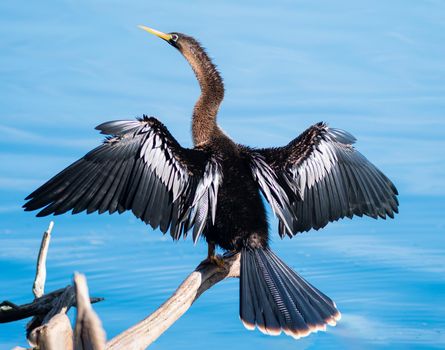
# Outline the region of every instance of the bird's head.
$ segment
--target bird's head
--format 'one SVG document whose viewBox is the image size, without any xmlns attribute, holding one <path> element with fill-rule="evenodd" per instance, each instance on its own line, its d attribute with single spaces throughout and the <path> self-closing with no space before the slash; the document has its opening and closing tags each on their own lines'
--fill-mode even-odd
<svg viewBox="0 0 445 350">
<path fill-rule="evenodd" d="M 139 25 L 139 29 L 140 28 L 164 40 L 184 54 L 185 52 L 190 50 L 193 46 L 199 46 L 199 43 L 193 38 L 184 34 L 175 32 L 168 33 L 164 33 L 154 29 L 147 27 L 148 26 Z"/>
<path fill-rule="evenodd" d="M 140 28 L 166 41 L 180 52 L 189 63 L 193 70 L 197 78 L 204 95 L 212 97 L 215 102 L 214 114 L 216 115 L 217 109 L 224 96 L 224 86 L 220 75 L 215 66 L 199 42 L 192 37 L 178 32 L 164 33 L 148 27 L 140 25 Z"/>
</svg>

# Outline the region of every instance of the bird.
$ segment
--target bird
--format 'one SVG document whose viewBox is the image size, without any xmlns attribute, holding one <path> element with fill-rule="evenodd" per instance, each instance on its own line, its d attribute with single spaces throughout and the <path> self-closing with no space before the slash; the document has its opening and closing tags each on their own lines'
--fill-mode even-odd
<svg viewBox="0 0 445 350">
<path fill-rule="evenodd" d="M 388 177 L 353 147 L 356 140 L 349 132 L 328 126 L 324 121 L 314 124 L 283 147 L 256 148 L 236 143 L 217 124 L 218 111 L 225 92 L 223 80 L 218 70 L 201 44 L 191 36 L 177 32 L 166 33 L 144 26 L 140 28 L 162 39 L 178 51 L 188 61 L 199 83 L 200 94 L 192 113 L 193 148 L 182 147 L 165 126 L 155 117 L 144 115 L 133 120 L 118 120 L 102 123 L 95 128 L 106 136 L 102 143 L 31 193 L 23 206 L 26 211 L 40 210 L 37 216 L 59 215 L 69 211 L 73 214 L 84 212 L 110 213 L 131 211 L 137 218 L 177 240 L 191 233 L 194 242 L 204 238 L 208 246 L 207 261 L 217 264 L 220 258 L 215 254 L 216 246 L 231 254 L 240 254 L 239 316 L 244 325 L 248 330 L 258 329 L 265 334 L 277 335 L 283 332 L 297 339 L 336 324 L 341 315 L 334 301 L 307 281 L 272 251 L 265 202 L 269 204 L 278 221 L 278 233 L 281 238 L 293 237 L 299 233 L 320 229 L 341 218 L 365 215 L 374 218 L 393 218 L 398 209 L 397 189 Z"/>
</svg>

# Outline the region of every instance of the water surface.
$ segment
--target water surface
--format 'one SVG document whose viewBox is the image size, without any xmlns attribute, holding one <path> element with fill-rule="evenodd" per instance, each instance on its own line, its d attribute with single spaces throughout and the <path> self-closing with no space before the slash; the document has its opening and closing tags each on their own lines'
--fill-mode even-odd
<svg viewBox="0 0 445 350">
<path fill-rule="evenodd" d="M 335 1 L 289 1 L 267 2 L 255 1 L 212 3 L 203 1 L 158 3 L 142 1 L 66 1 L 0 3 L 0 133 L 0 298 L 22 303 L 32 299 L 31 289 L 40 237 L 50 220 L 22 212 L 20 207 L 29 192 L 100 142 L 101 138 L 93 128 L 104 121 L 150 114 L 161 118 L 182 145 L 191 146 L 189 127 L 191 110 L 199 91 L 190 68 L 175 50 L 136 28 L 141 23 L 166 31 L 181 31 L 197 37 L 208 49 L 223 74 L 227 90 L 219 120 L 225 131 L 239 142 L 255 146 L 283 145 L 313 123 L 322 120 L 351 132 L 359 139 L 357 147 L 395 182 L 400 192 L 401 211 L 396 220 L 376 221 L 368 218 L 339 221 L 320 231 L 303 234 L 289 241 L 273 236 L 272 248 L 291 266 L 336 301 L 344 317 L 338 326 L 297 341 L 285 336 L 271 337 L 245 330 L 238 319 L 238 281 L 225 281 L 204 294 L 192 308 L 152 346 L 156 349 L 231 349 L 360 348 L 445 348 L 445 229 L 444 209 L 445 197 L 445 59 L 445 4 L 439 1 Z M 86 273 L 91 293 L 107 299 L 95 307 L 110 338 L 157 308 L 207 253 L 203 242 L 194 246 L 191 240 L 176 242 L 136 220 L 132 215 L 82 215 L 57 217 L 49 253 L 47 291 L 69 285 L 73 271 Z M 24 344 L 24 321 L 0 326 L 0 349 Z M 276 222 L 270 214 L 271 229 L 276 231 Z"/>
</svg>

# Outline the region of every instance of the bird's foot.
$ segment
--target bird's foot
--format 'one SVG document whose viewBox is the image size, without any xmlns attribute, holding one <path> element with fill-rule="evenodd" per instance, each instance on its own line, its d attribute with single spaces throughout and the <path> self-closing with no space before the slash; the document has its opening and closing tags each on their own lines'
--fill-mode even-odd
<svg viewBox="0 0 445 350">
<path fill-rule="evenodd" d="M 207 258 L 200 263 L 200 266 L 210 264 L 215 265 L 220 268 L 225 268 L 225 264 L 224 259 L 221 255 L 209 255 Z"/>
<path fill-rule="evenodd" d="M 206 260 L 210 263 L 215 265 L 221 268 L 224 268 L 225 266 L 224 260 L 222 256 L 220 255 L 211 255 L 213 256 L 209 256 Z"/>
</svg>

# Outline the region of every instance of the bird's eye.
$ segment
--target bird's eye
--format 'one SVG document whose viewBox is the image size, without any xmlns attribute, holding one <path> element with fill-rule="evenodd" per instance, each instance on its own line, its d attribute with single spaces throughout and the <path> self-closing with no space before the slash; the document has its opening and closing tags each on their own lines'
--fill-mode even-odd
<svg viewBox="0 0 445 350">
<path fill-rule="evenodd" d="M 172 40 L 175 42 L 177 42 L 178 38 L 178 35 L 176 34 L 172 34 Z"/>
</svg>

